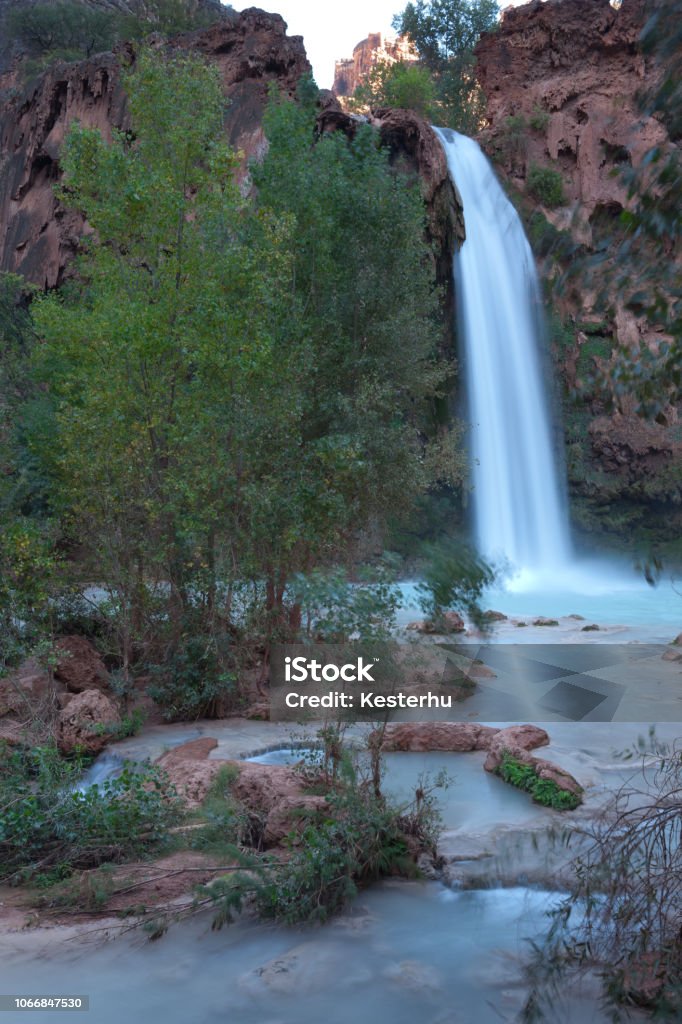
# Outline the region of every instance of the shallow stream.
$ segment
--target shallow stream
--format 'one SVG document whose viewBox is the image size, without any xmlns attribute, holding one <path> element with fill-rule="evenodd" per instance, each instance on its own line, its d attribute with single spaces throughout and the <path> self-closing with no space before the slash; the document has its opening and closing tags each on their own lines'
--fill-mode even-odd
<svg viewBox="0 0 682 1024">
<path fill-rule="evenodd" d="M 350 913 L 320 928 L 290 929 L 243 922 L 213 933 L 206 918 L 178 926 L 158 942 L 142 944 L 142 938 L 126 936 L 99 946 L 90 939 L 55 943 L 55 936 L 24 934 L 0 937 L 3 991 L 90 995 L 90 1014 L 62 1012 L 58 1019 L 66 1024 L 77 1024 L 89 1019 L 97 1024 L 162 1021 L 166 1024 L 320 1024 L 374 1024 L 384 1020 L 399 1024 L 494 1024 L 514 1020 L 526 993 L 520 961 L 528 938 L 538 937 L 546 922 L 545 913 L 557 897 L 524 888 L 454 892 L 435 882 L 384 884 L 360 895 Z M 607 1018 L 594 1006 L 594 991 L 572 991 L 565 1006 L 553 1009 L 552 1024 L 605 1024 Z M 23 1011 L 21 1021 L 44 1023 L 44 1014 Z"/>
</svg>

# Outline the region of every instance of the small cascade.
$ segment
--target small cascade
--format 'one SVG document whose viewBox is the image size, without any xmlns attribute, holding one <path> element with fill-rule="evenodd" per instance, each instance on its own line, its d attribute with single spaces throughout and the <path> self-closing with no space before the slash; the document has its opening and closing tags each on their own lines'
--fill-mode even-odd
<svg viewBox="0 0 682 1024">
<path fill-rule="evenodd" d="M 125 764 L 124 760 L 117 755 L 105 751 L 94 761 L 79 780 L 73 787 L 74 791 L 84 793 L 95 785 L 101 786 L 105 782 L 117 778 L 123 771 Z"/>
<path fill-rule="evenodd" d="M 514 568 L 544 574 L 566 569 L 571 557 L 567 512 L 552 444 L 549 411 L 541 369 L 542 311 L 534 260 L 519 217 L 503 191 L 478 143 L 449 129 L 436 129 L 446 153 L 450 175 L 462 198 L 467 238 L 453 261 L 460 334 L 466 373 L 471 443 L 474 518 L 478 548 L 485 556 L 505 558 Z"/>
</svg>

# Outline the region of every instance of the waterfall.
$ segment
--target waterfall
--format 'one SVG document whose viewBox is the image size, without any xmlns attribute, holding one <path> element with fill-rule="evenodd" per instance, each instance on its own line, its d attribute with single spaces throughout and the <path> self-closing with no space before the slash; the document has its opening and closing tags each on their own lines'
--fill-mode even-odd
<svg viewBox="0 0 682 1024">
<path fill-rule="evenodd" d="M 460 336 L 467 383 L 471 443 L 474 520 L 479 551 L 488 556 L 505 558 L 517 569 L 548 572 L 566 566 L 571 554 L 566 510 L 552 445 L 549 413 L 541 369 L 542 316 L 540 295 L 533 256 L 518 216 L 477 143 L 449 129 L 436 129 L 445 150 L 450 174 L 462 198 L 467 238 L 453 261 Z"/>
</svg>

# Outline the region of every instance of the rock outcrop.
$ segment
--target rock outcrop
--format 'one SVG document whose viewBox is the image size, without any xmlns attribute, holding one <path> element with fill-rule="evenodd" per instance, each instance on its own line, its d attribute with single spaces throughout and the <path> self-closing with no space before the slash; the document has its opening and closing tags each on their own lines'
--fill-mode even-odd
<svg viewBox="0 0 682 1024">
<path fill-rule="evenodd" d="M 551 161 L 561 172 L 567 204 L 580 203 L 583 238 L 590 235 L 590 218 L 612 214 L 626 204 L 626 189 L 613 170 L 620 164 L 637 164 L 652 146 L 669 142 L 662 122 L 643 114 L 637 96 L 654 71 L 637 46 L 646 17 L 644 0 L 624 0 L 619 10 L 605 0 L 534 0 L 530 4 L 506 10 L 496 31 L 484 35 L 476 48 L 478 78 L 487 98 L 487 117 L 491 126 L 483 136 L 486 147 L 505 162 L 509 172 L 523 185 L 528 167 L 533 163 L 544 165 Z"/>
<path fill-rule="evenodd" d="M 424 722 L 420 723 L 398 723 L 388 725 L 383 732 L 376 730 L 370 737 L 370 741 L 380 742 L 383 752 L 406 751 L 416 752 L 439 751 L 463 752 L 478 751 L 488 751 L 484 765 L 485 771 L 496 772 L 502 763 L 505 754 L 525 764 L 532 766 L 540 779 L 551 781 L 561 790 L 580 797 L 583 789 L 575 778 L 553 762 L 532 755 L 530 751 L 549 743 L 549 736 L 545 730 L 533 724 L 514 725 L 499 729 L 475 723 L 447 722 Z"/>
<path fill-rule="evenodd" d="M 62 281 L 66 268 L 78 250 L 84 225 L 77 212 L 65 210 L 55 199 L 53 187 L 60 177 L 59 152 L 69 125 L 77 119 L 83 126 L 97 128 L 109 139 L 112 129 L 124 129 L 129 125 L 126 103 L 120 79 L 121 62 L 135 61 L 135 49 L 128 45 L 115 54 L 103 54 L 75 64 L 58 63 L 28 87 L 13 91 L 0 110 L 0 271 L 17 273 L 41 287 L 54 287 Z M 217 63 L 228 104 L 225 117 L 225 131 L 230 144 L 242 152 L 244 161 L 263 152 L 265 144 L 261 121 L 269 84 L 276 81 L 283 93 L 293 95 L 300 77 L 311 69 L 300 37 L 286 35 L 286 24 L 280 16 L 251 8 L 240 13 L 228 12 L 225 18 L 205 30 L 174 38 L 168 46 L 193 49 Z"/>
<path fill-rule="evenodd" d="M 389 724 L 384 730 L 380 749 L 386 752 L 397 751 L 427 752 L 432 751 L 466 752 L 489 749 L 493 739 L 499 733 L 497 729 L 476 723 L 436 722 L 410 722 Z M 378 730 L 374 735 L 379 736 Z"/>
<path fill-rule="evenodd" d="M 59 714 L 57 740 L 60 751 L 64 754 L 70 754 L 77 750 L 92 755 L 99 754 L 115 734 L 121 720 L 116 704 L 98 690 L 86 690 L 72 698 Z"/>
<path fill-rule="evenodd" d="M 324 797 L 305 792 L 303 777 L 291 767 L 268 765 L 252 762 L 209 759 L 209 752 L 217 746 L 217 740 L 206 737 L 180 745 L 163 754 L 157 763 L 167 774 L 188 807 L 195 808 L 201 804 L 222 768 L 230 767 L 236 775 L 230 785 L 230 793 L 246 812 L 254 818 L 264 846 L 273 847 L 280 845 L 286 837 L 293 833 L 302 831 L 315 815 L 329 808 Z"/>
<path fill-rule="evenodd" d="M 380 33 L 371 33 L 355 46 L 351 57 L 336 61 L 332 92 L 337 98 L 351 97 L 359 85 L 363 83 L 378 64 L 413 61 L 417 58 L 406 38 L 387 36 Z"/>
<path fill-rule="evenodd" d="M 96 649 L 86 638 L 75 635 L 59 638 L 55 645 L 58 660 L 54 671 L 57 679 L 64 684 L 69 692 L 78 694 L 86 690 L 105 689 L 108 684 L 108 673 L 102 659 Z"/>
</svg>

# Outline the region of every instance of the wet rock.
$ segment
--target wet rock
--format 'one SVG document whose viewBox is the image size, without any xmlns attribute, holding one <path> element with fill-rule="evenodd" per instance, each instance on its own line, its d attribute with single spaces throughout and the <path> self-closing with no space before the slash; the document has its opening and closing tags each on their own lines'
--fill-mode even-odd
<svg viewBox="0 0 682 1024">
<path fill-rule="evenodd" d="M 558 619 L 547 618 L 542 616 L 533 621 L 533 625 L 539 627 L 543 627 L 558 626 L 559 624 Z"/>
<path fill-rule="evenodd" d="M 215 738 L 209 737 L 202 737 L 183 743 L 170 749 L 164 756 L 165 764 L 184 761 L 199 761 L 207 759 L 211 751 L 218 746 L 218 742 Z"/>
<path fill-rule="evenodd" d="M 389 724 L 383 733 L 382 746 L 383 751 L 457 751 L 462 752 L 489 749 L 492 739 L 500 730 L 476 723 L 435 722 L 412 722 Z M 378 738 L 381 731 L 377 730 L 370 735 L 370 742 L 373 737 Z"/>
<path fill-rule="evenodd" d="M 600 626 L 597 624 L 589 624 L 582 627 L 581 631 L 583 632 L 600 631 Z"/>
<path fill-rule="evenodd" d="M 424 993 L 429 991 L 434 992 L 442 987 L 442 980 L 438 971 L 429 965 L 413 960 L 408 960 L 391 965 L 384 970 L 384 977 L 404 988 L 414 992 Z"/>
<path fill-rule="evenodd" d="M 501 612 L 494 610 L 490 609 L 483 612 L 483 619 L 489 622 L 506 621 L 508 620 L 508 616 Z"/>
<path fill-rule="evenodd" d="M 427 620 L 418 620 L 409 623 L 406 628 L 412 630 L 425 634 L 440 635 L 465 632 L 466 629 L 464 621 L 458 613 L 453 611 L 447 611 L 438 622 Z"/>
<path fill-rule="evenodd" d="M 495 771 L 501 764 L 505 752 L 520 760 L 526 761 L 525 754 L 530 750 L 549 743 L 549 737 L 546 731 L 535 725 L 526 724 L 518 726 L 511 726 L 503 729 L 497 730 L 488 747 L 488 753 L 484 766 L 487 771 Z"/>
<path fill-rule="evenodd" d="M 98 690 L 87 690 L 75 696 L 59 713 L 57 734 L 58 746 L 62 753 L 69 754 L 77 750 L 90 754 L 98 754 L 113 737 L 121 721 L 117 706 L 113 701 Z"/>
<path fill-rule="evenodd" d="M 348 986 L 370 981 L 372 976 L 369 970 L 361 968 L 345 972 L 343 966 L 347 956 L 346 947 L 329 943 L 306 942 L 242 976 L 239 982 L 240 988 L 252 996 L 261 996 L 271 992 L 286 997 L 325 991 L 337 986 L 341 975 Z"/>
<path fill-rule="evenodd" d="M 585 617 L 579 614 L 574 613 L 568 615 L 567 618 L 577 621 L 584 621 Z"/>
<path fill-rule="evenodd" d="M 69 692 L 78 693 L 88 690 L 103 690 L 107 688 L 109 676 L 103 661 L 93 644 L 84 637 L 74 635 L 60 638 L 55 645 L 56 653 L 58 660 L 55 669 L 55 677 L 63 683 Z"/>
</svg>

